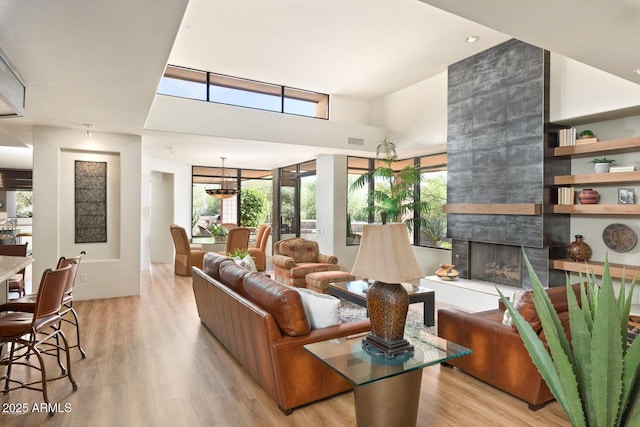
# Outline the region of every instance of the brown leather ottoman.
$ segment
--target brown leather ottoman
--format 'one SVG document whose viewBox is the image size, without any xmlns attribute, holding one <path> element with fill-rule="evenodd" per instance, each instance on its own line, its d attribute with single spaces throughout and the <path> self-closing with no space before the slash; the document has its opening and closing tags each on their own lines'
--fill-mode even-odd
<svg viewBox="0 0 640 427">
<path fill-rule="evenodd" d="M 307 290 L 309 289 L 319 293 L 327 293 L 326 289 L 330 283 L 351 281 L 355 280 L 355 276 L 352 276 L 349 272 L 339 271 L 325 271 L 321 272 L 316 272 L 308 274 L 305 277 Z"/>
</svg>

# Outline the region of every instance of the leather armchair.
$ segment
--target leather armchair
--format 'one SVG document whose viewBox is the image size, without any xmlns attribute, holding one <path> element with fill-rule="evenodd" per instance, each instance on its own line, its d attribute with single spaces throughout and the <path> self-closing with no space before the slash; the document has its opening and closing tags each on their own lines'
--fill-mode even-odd
<svg viewBox="0 0 640 427">
<path fill-rule="evenodd" d="M 438 336 L 471 349 L 473 353 L 468 356 L 448 361 L 445 365 L 452 365 L 469 374 L 528 403 L 530 409 L 536 410 L 542 407 L 554 397 L 532 361 L 514 325 L 506 325 L 502 323 L 505 307 L 500 300 L 496 309 L 482 312 L 470 313 L 451 307 L 442 308 L 438 312 Z M 544 341 L 544 335 L 539 318 L 533 304 L 532 291 L 526 291 L 514 306 Z M 566 286 L 548 288 L 546 291 L 567 333 L 568 333 L 568 307 Z M 573 290 L 580 302 L 579 284 L 573 286 Z"/>
<path fill-rule="evenodd" d="M 249 246 L 248 251 L 249 255 L 253 258 L 256 265 L 257 271 L 264 271 L 266 268 L 266 248 L 270 234 L 271 234 L 272 226 L 269 224 L 261 224 L 258 228 L 256 232 L 256 236 L 255 241 L 253 246 Z"/>
<path fill-rule="evenodd" d="M 292 238 L 278 241 L 274 247 L 274 254 L 272 258 L 272 262 L 274 266 L 275 280 L 280 283 L 297 287 L 306 287 L 306 275 L 314 272 L 339 270 L 338 261 L 336 256 L 323 254 L 319 252 L 319 247 L 317 242 L 298 238 Z"/>
<path fill-rule="evenodd" d="M 191 247 L 185 228 L 173 223 L 170 227 L 171 234 L 174 242 L 175 249 L 174 270 L 174 274 L 185 276 L 191 276 L 192 267 L 202 268 L 205 251 L 201 249 L 196 249 Z"/>
</svg>

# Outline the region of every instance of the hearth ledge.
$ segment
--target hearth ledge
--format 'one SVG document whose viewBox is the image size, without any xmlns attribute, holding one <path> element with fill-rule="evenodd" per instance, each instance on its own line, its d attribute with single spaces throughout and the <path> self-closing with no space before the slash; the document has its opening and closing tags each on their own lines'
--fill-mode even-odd
<svg viewBox="0 0 640 427">
<path fill-rule="evenodd" d="M 464 279 L 458 279 L 454 281 L 445 281 L 434 275 L 425 277 L 421 279 L 421 285 L 434 290 L 436 302 L 440 302 L 457 307 L 470 312 L 474 312 L 490 310 L 498 308 L 499 298 L 497 287 L 506 297 L 510 297 L 517 288 L 497 285 L 489 282 Z"/>
</svg>

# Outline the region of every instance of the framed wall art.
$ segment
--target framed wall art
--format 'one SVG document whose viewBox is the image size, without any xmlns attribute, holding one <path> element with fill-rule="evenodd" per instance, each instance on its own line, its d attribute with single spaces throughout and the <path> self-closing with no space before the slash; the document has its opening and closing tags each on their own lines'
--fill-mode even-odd
<svg viewBox="0 0 640 427">
<path fill-rule="evenodd" d="M 635 203 L 634 192 L 633 188 L 619 188 L 618 191 L 618 204 L 633 204 Z"/>
<path fill-rule="evenodd" d="M 107 242 L 107 162 L 99 162 L 75 160 L 75 243 L 96 243 Z"/>
</svg>

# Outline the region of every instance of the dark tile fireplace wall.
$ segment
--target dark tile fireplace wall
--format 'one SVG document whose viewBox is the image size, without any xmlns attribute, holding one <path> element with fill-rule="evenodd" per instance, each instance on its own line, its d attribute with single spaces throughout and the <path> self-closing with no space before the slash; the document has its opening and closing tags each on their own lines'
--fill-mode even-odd
<svg viewBox="0 0 640 427">
<path fill-rule="evenodd" d="M 549 52 L 517 40 L 514 39 L 450 66 L 448 72 L 448 204 L 508 204 L 531 203 L 542 205 L 543 215 L 512 215 L 448 214 L 448 236 L 453 239 L 452 258 L 462 277 L 469 278 L 469 242 L 483 242 L 523 247 L 544 286 L 564 284 L 564 274 L 550 268 L 551 258 L 562 258 L 564 249 L 569 237 L 569 218 L 565 215 L 551 215 L 550 210 L 552 175 L 557 174 L 569 174 L 570 161 L 554 159 L 548 155 L 553 146 L 553 138 L 548 121 Z M 529 278 L 526 272 L 523 276 L 523 288 L 531 287 Z"/>
</svg>

